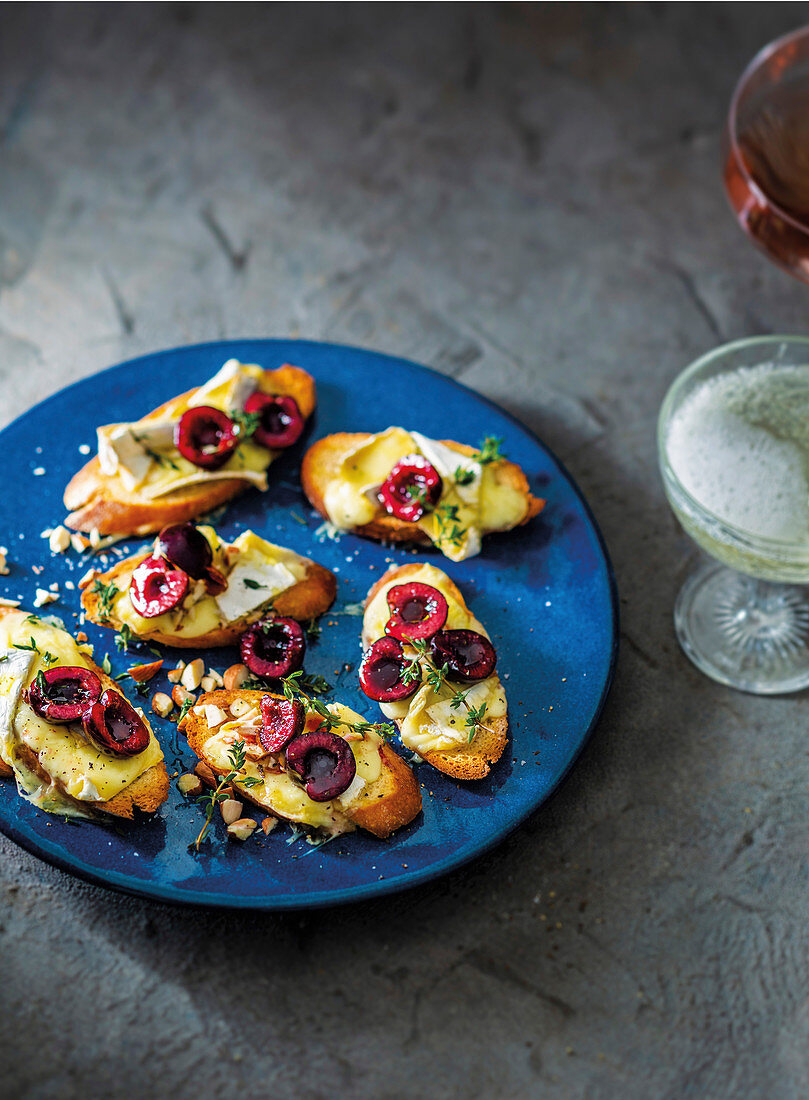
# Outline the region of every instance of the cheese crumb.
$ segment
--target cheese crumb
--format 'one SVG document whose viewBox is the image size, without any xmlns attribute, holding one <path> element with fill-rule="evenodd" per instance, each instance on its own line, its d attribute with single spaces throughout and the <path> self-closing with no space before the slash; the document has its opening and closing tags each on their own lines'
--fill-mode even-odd
<svg viewBox="0 0 809 1100">
<path fill-rule="evenodd" d="M 71 544 L 71 534 L 64 526 L 60 525 L 48 533 L 49 546 L 52 553 L 63 553 Z M 42 536 L 45 537 L 44 531 Z"/>
<path fill-rule="evenodd" d="M 89 455 L 91 452 L 91 447 L 87 444 L 81 444 L 78 448 L 79 452 L 83 455 Z"/>
<path fill-rule="evenodd" d="M 34 476 L 41 476 L 45 475 L 46 471 L 44 467 L 37 467 L 32 470 Z"/>
<path fill-rule="evenodd" d="M 39 608 L 58 600 L 58 594 L 44 589 L 37 588 L 35 598 L 33 602 L 35 607 Z"/>
</svg>

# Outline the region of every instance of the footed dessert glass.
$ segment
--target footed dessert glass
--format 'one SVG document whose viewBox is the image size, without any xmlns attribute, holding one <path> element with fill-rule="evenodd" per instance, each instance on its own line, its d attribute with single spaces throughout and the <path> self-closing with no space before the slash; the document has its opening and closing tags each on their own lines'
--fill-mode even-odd
<svg viewBox="0 0 809 1100">
<path fill-rule="evenodd" d="M 683 528 L 713 560 L 703 563 L 685 582 L 676 599 L 673 622 L 681 646 L 693 663 L 715 681 L 755 694 L 790 693 L 809 686 L 809 500 L 809 337 L 770 336 L 737 341 L 718 348 L 695 361 L 674 381 L 663 402 L 658 421 L 658 455 L 667 498 Z"/>
</svg>

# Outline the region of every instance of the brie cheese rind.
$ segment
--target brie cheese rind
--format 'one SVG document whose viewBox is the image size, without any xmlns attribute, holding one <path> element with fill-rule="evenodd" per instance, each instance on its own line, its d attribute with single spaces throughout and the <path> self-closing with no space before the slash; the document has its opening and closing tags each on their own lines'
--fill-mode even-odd
<svg viewBox="0 0 809 1100">
<path fill-rule="evenodd" d="M 119 590 L 112 603 L 112 617 L 128 625 L 135 635 L 155 634 L 174 635 L 181 634 L 186 638 L 200 638 L 237 621 L 268 604 L 277 596 L 305 578 L 311 564 L 310 560 L 288 549 L 266 541 L 251 531 L 245 531 L 230 544 L 223 542 L 210 526 L 199 527 L 214 550 L 214 563 L 225 575 L 227 586 L 223 592 L 215 596 L 208 595 L 203 584 L 196 584 L 181 605 L 153 618 L 144 618 L 135 611 L 129 597 L 129 587 L 133 571 L 143 558 L 134 559 L 131 566 L 116 574 L 115 583 Z"/>
<path fill-rule="evenodd" d="M 107 425 L 97 428 L 99 464 L 104 475 L 119 477 L 125 490 L 149 499 L 156 499 L 189 485 L 236 478 L 250 482 L 263 490 L 267 488 L 267 469 L 275 455 L 248 438 L 241 442 L 225 464 L 217 470 L 204 470 L 185 459 L 174 445 L 174 430 L 182 414 L 190 407 L 210 405 L 232 415 L 243 410 L 247 398 L 259 388 L 264 372 L 259 365 L 241 363 L 236 359 L 229 359 L 215 376 L 188 397 L 176 398 L 157 415 L 134 422 Z"/>
<path fill-rule="evenodd" d="M 503 717 L 507 712 L 506 694 L 498 675 L 495 671 L 490 677 L 467 685 L 459 682 L 451 687 L 443 684 L 437 689 L 423 682 L 415 694 L 404 700 L 378 703 L 386 718 L 400 722 L 400 737 L 405 747 L 421 755 L 435 751 L 452 751 L 469 744 L 469 732 L 465 720 L 468 712 L 464 706 L 452 708 L 451 701 L 456 689 L 463 689 L 469 706 L 476 709 L 485 704 L 483 722 Z M 469 610 L 459 604 L 445 574 L 434 566 L 426 564 L 402 578 L 395 577 L 383 585 L 365 609 L 362 634 L 369 644 L 384 636 L 390 613 L 387 601 L 388 589 L 400 584 L 414 582 L 424 583 L 442 592 L 448 603 L 447 619 L 442 630 L 471 629 L 489 639 L 488 632 Z M 416 650 L 403 643 L 408 659 L 418 656 Z"/>
<path fill-rule="evenodd" d="M 233 786 L 246 792 L 263 806 L 280 817 L 331 835 L 353 831 L 356 827 L 344 812 L 361 801 L 364 789 L 371 787 L 378 779 L 382 770 L 380 751 L 381 740 L 375 731 L 367 731 L 361 740 L 348 740 L 356 765 L 355 778 L 343 794 L 328 802 L 316 802 L 309 797 L 299 779 L 275 765 L 247 758 L 238 776 L 233 781 Z M 211 729 L 211 734 L 204 746 L 204 758 L 210 765 L 230 771 L 229 753 L 247 719 L 247 715 L 234 720 L 228 720 Z M 339 703 L 327 704 L 329 711 L 344 723 L 354 724 L 364 722 L 360 715 Z M 220 709 L 199 704 L 194 710 L 209 720 L 206 712 Z M 331 730 L 339 737 L 351 732 L 345 724 Z M 245 780 L 257 782 L 245 786 Z"/>
<path fill-rule="evenodd" d="M 480 462 L 418 432 L 392 427 L 385 431 L 371 436 L 350 449 L 342 460 L 338 474 L 326 487 L 323 495 L 324 505 L 330 521 L 338 528 L 346 530 L 364 526 L 383 514 L 377 492 L 395 464 L 408 455 L 420 454 L 435 467 L 442 479 L 442 493 L 436 507 L 417 521 L 417 525 L 446 557 L 459 562 L 480 552 L 482 531 L 512 528 L 524 518 L 525 495 L 511 486 L 497 483 L 492 466 Z"/>
<path fill-rule="evenodd" d="M 152 767 L 163 760 L 163 754 L 153 732 L 144 751 L 132 757 L 118 757 L 105 752 L 87 739 L 80 722 L 63 725 L 51 724 L 39 716 L 23 698 L 23 693 L 40 671 L 57 664 L 90 667 L 92 663 L 86 651 L 65 631 L 23 611 L 17 611 L 0 617 L 0 757 L 14 770 L 19 795 L 42 810 L 78 817 L 93 817 L 92 804 L 112 799 Z M 33 754 L 51 782 L 45 783 L 19 754 L 23 747 Z M 75 802 L 87 804 L 85 810 Z"/>
</svg>

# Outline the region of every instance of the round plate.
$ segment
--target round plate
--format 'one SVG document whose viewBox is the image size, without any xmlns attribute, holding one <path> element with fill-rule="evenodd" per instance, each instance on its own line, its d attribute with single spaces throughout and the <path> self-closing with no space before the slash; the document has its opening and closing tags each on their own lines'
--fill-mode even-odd
<svg viewBox="0 0 809 1100">
<path fill-rule="evenodd" d="M 338 574 L 338 599 L 307 654 L 306 669 L 335 685 L 331 694 L 375 722 L 383 716 L 357 688 L 361 604 L 370 585 L 391 565 L 426 559 L 447 570 L 493 638 L 509 700 L 510 744 L 487 780 L 463 785 L 422 764 L 415 769 L 424 794 L 423 814 L 385 842 L 359 831 L 314 849 L 281 825 L 266 839 L 260 832 L 245 843 L 227 843 L 221 821 L 198 855 L 187 849 L 202 824 L 202 807 L 185 802 L 172 782 L 169 799 L 154 818 L 131 825 L 70 824 L 19 799 L 10 781 L 0 783 L 0 829 L 19 844 L 52 864 L 109 887 L 172 902 L 270 910 L 321 906 L 393 892 L 441 875 L 489 849 L 543 802 L 571 766 L 597 719 L 610 686 L 617 650 L 617 605 L 614 578 L 602 540 L 586 502 L 555 456 L 508 414 L 452 380 L 410 362 L 353 348 L 299 341 L 244 340 L 177 348 L 126 362 L 80 382 L 41 403 L 0 433 L 4 483 L 0 528 L 7 543 L 10 574 L 1 578 L 0 592 L 32 610 L 35 589 L 59 582 L 60 600 L 46 608 L 77 629 L 78 590 L 66 587 L 99 561 L 73 552 L 52 556 L 41 533 L 64 519 L 62 495 L 68 479 L 86 460 L 79 446 L 95 448 L 96 425 L 136 419 L 171 397 L 209 379 L 230 356 L 272 368 L 289 361 L 313 373 L 318 386 L 318 407 L 308 437 L 271 467 L 269 492 L 249 491 L 230 505 L 216 527 L 228 539 L 247 528 L 320 562 Z M 480 556 L 455 565 L 433 551 L 412 553 L 348 535 L 332 540 L 302 494 L 297 473 L 305 445 L 334 431 L 381 431 L 393 423 L 436 437 L 478 444 L 486 435 L 503 437 L 503 451 L 526 471 L 533 492 L 549 501 L 543 513 L 522 529 L 486 537 Z M 192 769 L 195 759 L 171 722 L 153 719 L 171 774 Z M 98 662 L 108 652 L 114 674 L 143 657 L 118 654 L 111 631 L 87 625 Z M 238 659 L 235 649 L 207 650 L 206 663 L 222 670 Z M 118 544 L 129 554 L 145 544 L 140 539 Z M 168 669 L 182 652 L 166 650 Z"/>
</svg>

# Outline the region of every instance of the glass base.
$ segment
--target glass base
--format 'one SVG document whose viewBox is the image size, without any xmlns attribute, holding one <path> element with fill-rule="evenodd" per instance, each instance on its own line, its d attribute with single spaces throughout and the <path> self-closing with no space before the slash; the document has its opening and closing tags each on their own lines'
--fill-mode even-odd
<svg viewBox="0 0 809 1100">
<path fill-rule="evenodd" d="M 701 671 L 718 682 L 746 692 L 763 695 L 796 692 L 809 686 L 809 588 L 757 580 L 714 563 L 703 566 L 688 578 L 677 596 L 674 612 L 675 630 L 684 652 Z"/>
</svg>

